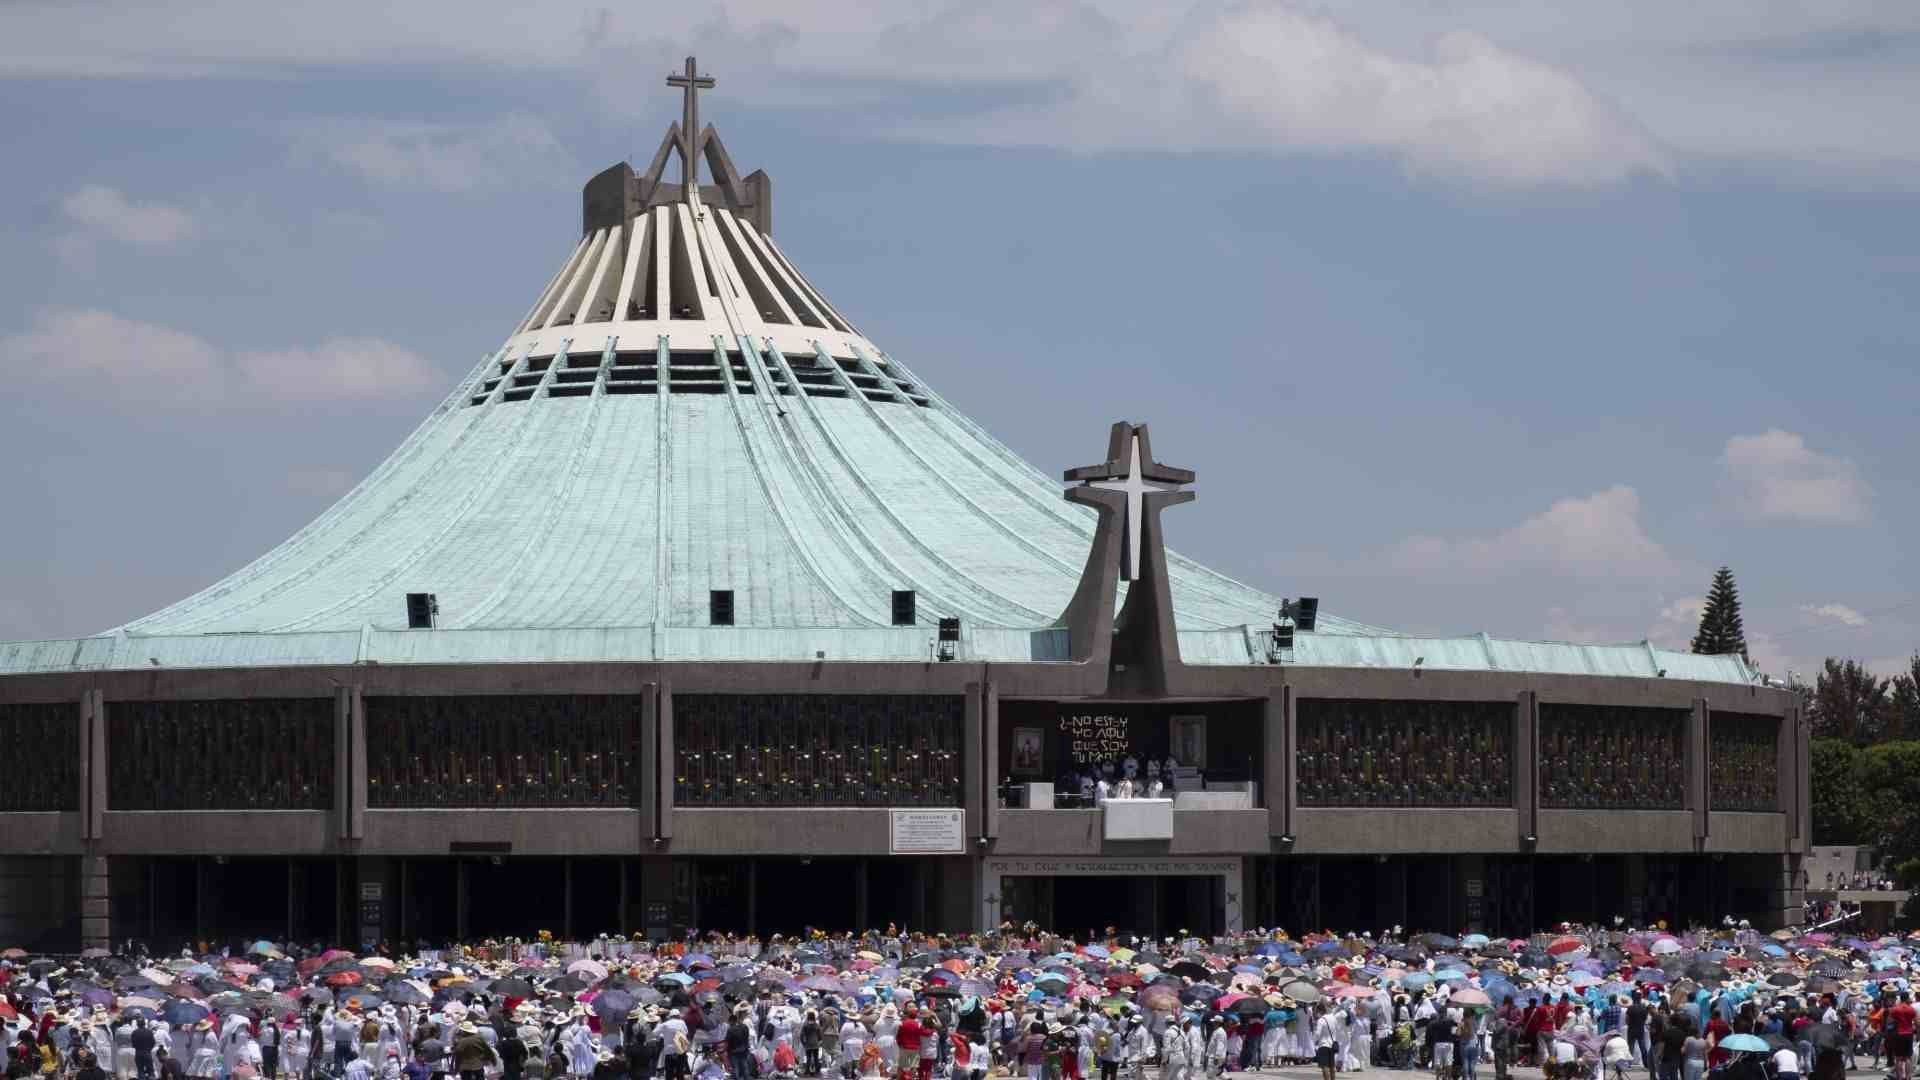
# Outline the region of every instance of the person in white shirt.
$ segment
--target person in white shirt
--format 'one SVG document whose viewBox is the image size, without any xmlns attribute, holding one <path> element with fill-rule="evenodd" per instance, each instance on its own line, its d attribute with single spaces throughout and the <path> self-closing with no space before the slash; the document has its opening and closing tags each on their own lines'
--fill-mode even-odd
<svg viewBox="0 0 1920 1080">
<path fill-rule="evenodd" d="M 1335 1074 L 1336 1048 L 1340 1040 L 1338 1028 L 1330 1010 L 1320 1007 L 1313 1026 L 1313 1036 L 1315 1061 L 1323 1080 L 1333 1080 Z"/>
<path fill-rule="evenodd" d="M 1800 1065 L 1797 1051 L 1793 1047 L 1789 1046 L 1773 1051 L 1772 1058 L 1775 1080 L 1796 1080 L 1800 1074 Z"/>
</svg>

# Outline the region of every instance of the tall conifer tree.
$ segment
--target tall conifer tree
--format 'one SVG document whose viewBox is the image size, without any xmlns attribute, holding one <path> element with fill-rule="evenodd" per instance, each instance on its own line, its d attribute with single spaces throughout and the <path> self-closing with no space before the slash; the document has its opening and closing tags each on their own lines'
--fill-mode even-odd
<svg viewBox="0 0 1920 1080">
<path fill-rule="evenodd" d="M 1747 645 L 1744 635 L 1738 593 L 1731 570 L 1724 566 L 1715 573 L 1706 601 L 1697 633 L 1690 647 L 1695 654 L 1716 655 L 1737 654 L 1747 660 Z"/>
</svg>

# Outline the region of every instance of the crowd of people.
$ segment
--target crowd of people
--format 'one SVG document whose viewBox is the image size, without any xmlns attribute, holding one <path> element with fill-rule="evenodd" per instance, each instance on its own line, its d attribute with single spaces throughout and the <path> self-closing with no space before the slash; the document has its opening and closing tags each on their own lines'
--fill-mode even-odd
<svg viewBox="0 0 1920 1080">
<path fill-rule="evenodd" d="M 1759 935 L 1744 924 L 1689 933 L 1571 926 L 1520 940 L 1446 935 L 1253 933 L 1232 938 L 1143 940 L 1111 931 L 1083 943 L 1014 927 L 966 937 L 880 932 L 751 940 L 719 935 L 673 942 L 489 943 L 404 954 L 284 947 L 268 942 L 154 958 L 137 949 L 73 957 L 0 954 L 0 1019 L 9 1049 L 7 1074 L 98 1080 L 437 1080 L 457 1073 L 461 1080 L 751 1080 L 838 1076 L 846 1080 L 1120 1079 L 1206 1080 L 1231 1073 L 1313 1064 L 1325 1080 L 1344 1070 L 1423 1069 L 1450 1080 L 1504 1080 L 1512 1067 L 1541 1067 L 1551 1080 L 1617 1080 L 1634 1071 L 1662 1080 L 1839 1080 L 1862 1056 L 1909 1080 L 1916 1018 L 1907 980 L 1915 946 L 1901 938 L 1836 940 L 1822 933 Z"/>
</svg>

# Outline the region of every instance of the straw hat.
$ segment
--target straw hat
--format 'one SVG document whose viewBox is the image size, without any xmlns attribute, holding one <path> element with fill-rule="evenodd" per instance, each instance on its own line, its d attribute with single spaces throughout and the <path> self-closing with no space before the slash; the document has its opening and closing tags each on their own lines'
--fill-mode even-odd
<svg viewBox="0 0 1920 1080">
<path fill-rule="evenodd" d="M 478 1029 L 471 1020 L 463 1020 L 458 1024 L 457 1031 L 463 1034 L 479 1034 Z"/>
</svg>

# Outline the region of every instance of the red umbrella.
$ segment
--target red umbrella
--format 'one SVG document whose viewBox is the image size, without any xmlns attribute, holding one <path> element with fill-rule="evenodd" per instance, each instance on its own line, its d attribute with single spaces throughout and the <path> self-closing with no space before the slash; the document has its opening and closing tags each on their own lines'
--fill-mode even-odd
<svg viewBox="0 0 1920 1080">
<path fill-rule="evenodd" d="M 327 985 L 338 987 L 355 986 L 360 984 L 363 980 L 362 974 L 355 970 L 345 970 L 328 975 L 324 981 Z"/>
<path fill-rule="evenodd" d="M 1108 989 L 1117 991 L 1126 987 L 1138 987 L 1142 985 L 1142 980 L 1134 974 L 1125 972 L 1120 972 L 1107 975 L 1105 979 L 1105 984 Z"/>
<path fill-rule="evenodd" d="M 1551 943 L 1546 950 L 1552 955 L 1560 955 L 1580 949 L 1585 948 L 1585 943 L 1577 939 L 1568 937 L 1559 939 Z"/>
</svg>

